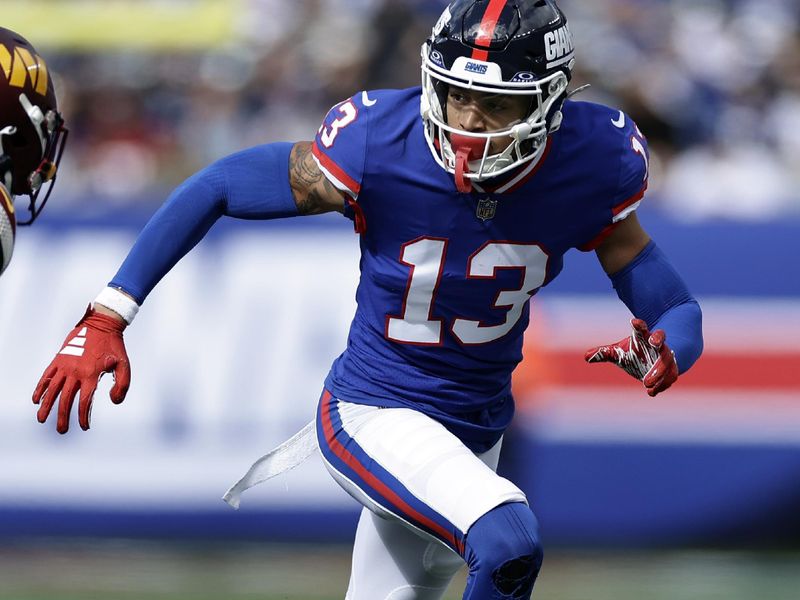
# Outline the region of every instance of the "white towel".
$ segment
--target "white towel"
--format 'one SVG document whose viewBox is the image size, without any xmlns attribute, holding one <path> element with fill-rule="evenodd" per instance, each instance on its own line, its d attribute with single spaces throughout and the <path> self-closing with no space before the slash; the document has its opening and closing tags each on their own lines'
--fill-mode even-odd
<svg viewBox="0 0 800 600">
<path fill-rule="evenodd" d="M 247 489 L 294 468 L 302 463 L 314 453 L 318 448 L 316 433 L 315 420 L 312 420 L 293 436 L 257 460 L 250 468 L 247 473 L 228 490 L 223 497 L 223 500 L 235 509 L 239 508 L 241 494 Z"/>
</svg>

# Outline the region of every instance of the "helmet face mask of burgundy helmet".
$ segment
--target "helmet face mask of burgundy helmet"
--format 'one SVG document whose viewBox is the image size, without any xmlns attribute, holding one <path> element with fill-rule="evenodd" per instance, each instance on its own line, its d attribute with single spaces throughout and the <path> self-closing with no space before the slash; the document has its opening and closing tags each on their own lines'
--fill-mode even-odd
<svg viewBox="0 0 800 600">
<path fill-rule="evenodd" d="M 10 165 L 10 194 L 15 195 L 28 195 L 30 214 L 26 220 L 17 222 L 18 225 L 29 225 L 37 218 L 46 203 L 53 188 L 68 132 L 64 125 L 64 120 L 59 110 L 51 76 L 46 64 L 29 42 L 14 31 L 0 27 L 0 158 Z"/>
<path fill-rule="evenodd" d="M 442 14 L 430 37 L 422 46 L 422 89 L 421 112 L 426 140 L 436 162 L 454 176 L 459 191 L 470 192 L 474 181 L 484 181 L 511 171 L 541 156 L 545 150 L 548 135 L 558 129 L 562 119 L 561 108 L 566 97 L 575 59 L 573 40 L 566 18 L 553 0 L 520 1 L 516 0 L 454 0 Z M 524 117 L 497 131 L 470 132 L 459 129 L 457 123 L 447 123 L 447 99 L 451 85 L 477 93 L 522 96 L 528 100 L 529 110 Z"/>
</svg>

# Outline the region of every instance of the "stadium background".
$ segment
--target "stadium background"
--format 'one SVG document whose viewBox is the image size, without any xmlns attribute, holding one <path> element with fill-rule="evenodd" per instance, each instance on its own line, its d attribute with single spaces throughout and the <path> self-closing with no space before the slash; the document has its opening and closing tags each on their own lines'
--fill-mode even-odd
<svg viewBox="0 0 800 600">
<path fill-rule="evenodd" d="M 357 508 L 313 457 L 302 468 L 245 494 L 240 512 L 231 511 L 218 499 L 254 459 L 310 420 L 328 363 L 342 350 L 354 305 L 358 245 L 349 222 L 333 215 L 282 223 L 223 222 L 155 291 L 126 337 L 135 376 L 125 404 L 111 407 L 101 383 L 91 432 L 57 436 L 52 425 L 38 426 L 29 398 L 38 376 L 87 302 L 110 278 L 138 231 L 176 183 L 213 159 L 256 143 L 311 138 L 328 106 L 362 89 L 417 85 L 419 47 L 444 3 L 407 0 L 3 1 L 0 24 L 25 34 L 48 60 L 71 133 L 56 193 L 36 227 L 20 231 L 13 265 L 0 283 L 0 599 L 143 598 L 341 598 Z M 506 442 L 503 470 L 528 491 L 549 551 L 538 596 L 553 599 L 797 598 L 800 586 L 800 274 L 800 8 L 794 0 L 563 0 L 579 49 L 576 83 L 593 83 L 582 98 L 623 107 L 647 134 L 653 154 L 652 188 L 640 217 L 704 304 L 707 353 L 675 389 L 653 401 L 615 369 L 583 365 L 584 347 L 619 338 L 628 318 L 593 257 L 573 253 L 561 278 L 537 296 L 523 364 L 514 383 L 520 411 Z"/>
</svg>

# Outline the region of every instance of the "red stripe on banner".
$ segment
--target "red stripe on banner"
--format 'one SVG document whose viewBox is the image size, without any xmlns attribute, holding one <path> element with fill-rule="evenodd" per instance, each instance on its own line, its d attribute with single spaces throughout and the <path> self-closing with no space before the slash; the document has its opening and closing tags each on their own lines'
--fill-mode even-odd
<svg viewBox="0 0 800 600">
<path fill-rule="evenodd" d="M 788 352 L 779 354 L 721 354 L 705 353 L 687 373 L 681 375 L 677 384 L 683 389 L 732 389 L 774 391 L 800 390 L 800 352 Z M 537 359 L 549 364 L 548 371 L 552 380 L 549 384 L 576 386 L 607 387 L 619 387 L 624 384 L 626 378 L 636 385 L 631 378 L 614 365 L 606 364 L 586 364 L 581 351 L 574 351 L 540 352 Z M 526 369 L 524 362 L 519 369 Z"/>
<path fill-rule="evenodd" d="M 457 541 L 453 533 L 448 531 L 438 524 L 418 512 L 372 473 L 336 439 L 330 416 L 330 404 L 331 394 L 326 390 L 323 395 L 322 402 L 322 421 L 325 438 L 333 453 L 337 456 L 358 474 L 364 481 L 398 509 L 400 513 L 404 514 L 438 534 L 455 548 L 463 556 L 463 545 Z"/>
<path fill-rule="evenodd" d="M 337 164 L 319 149 L 316 140 L 312 146 L 312 154 L 319 160 L 323 167 L 331 173 L 338 180 L 347 187 L 350 192 L 357 196 L 360 192 L 360 184 L 351 177 Z"/>
<path fill-rule="evenodd" d="M 479 35 L 476 37 L 475 44 L 479 46 L 489 47 L 493 39 L 498 19 L 507 3 L 507 0 L 490 0 L 489 4 L 482 20 L 479 31 Z M 484 50 L 474 49 L 471 57 L 476 60 L 487 61 L 489 56 L 488 51 Z"/>
</svg>

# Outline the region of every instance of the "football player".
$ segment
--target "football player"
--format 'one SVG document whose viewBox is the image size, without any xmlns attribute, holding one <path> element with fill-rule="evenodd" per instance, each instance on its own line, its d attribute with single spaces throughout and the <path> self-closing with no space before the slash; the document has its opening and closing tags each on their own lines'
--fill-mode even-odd
<svg viewBox="0 0 800 600">
<path fill-rule="evenodd" d="M 586 361 L 614 363 L 639 380 L 650 397 L 663 392 L 698 359 L 702 349 L 701 311 L 687 287 L 638 222 L 636 212 L 648 185 L 648 152 L 645 138 L 625 112 L 568 98 L 575 53 L 567 20 L 554 1 L 455 0 L 445 11 L 422 47 L 422 86 L 414 89 L 360 92 L 331 109 L 313 141 L 264 145 L 222 159 L 181 184 L 147 225 L 114 278 L 86 312 L 40 380 L 33 397 L 42 423 L 57 405 L 57 431 L 65 433 L 76 396 L 79 426 L 88 430 L 93 393 L 102 372 L 115 373 L 111 401 L 121 403 L 130 384 L 130 369 L 122 335 L 155 285 L 223 215 L 246 219 L 270 219 L 338 211 L 353 220 L 361 241 L 361 276 L 357 294 L 358 306 L 345 351 L 336 359 L 324 384 L 316 421 L 316 439 L 329 472 L 363 507 L 355 544 L 348 600 L 438 599 L 464 561 L 469 569 L 464 599 L 529 598 L 543 558 L 537 523 L 521 489 L 495 473 L 502 436 L 512 418 L 511 372 L 519 362 L 531 297 L 560 273 L 567 250 L 594 251 L 621 299 L 634 315 L 632 332 L 618 342 L 588 350 Z"/>
<path fill-rule="evenodd" d="M 45 62 L 28 41 L 13 31 L 0 27 L 0 274 L 9 265 L 13 251 L 16 225 L 29 225 L 38 217 L 52 190 L 67 134 L 58 106 L 51 76 Z M 25 220 L 17 222 L 13 201 L 15 195 L 29 195 L 29 214 Z M 44 183 L 51 182 L 42 200 L 38 201 Z"/>
</svg>

